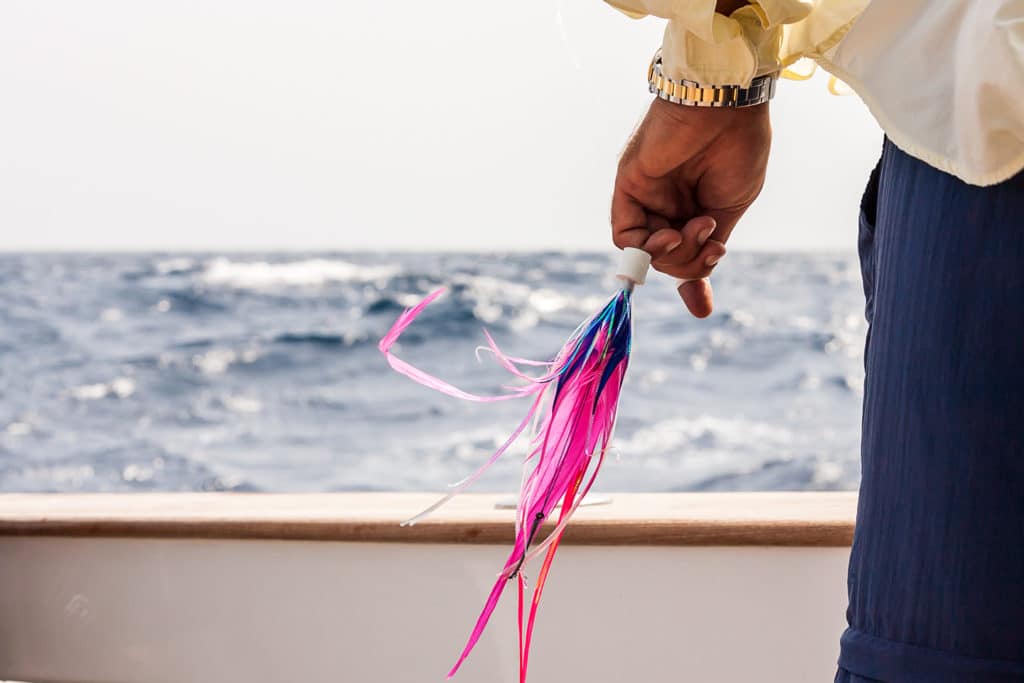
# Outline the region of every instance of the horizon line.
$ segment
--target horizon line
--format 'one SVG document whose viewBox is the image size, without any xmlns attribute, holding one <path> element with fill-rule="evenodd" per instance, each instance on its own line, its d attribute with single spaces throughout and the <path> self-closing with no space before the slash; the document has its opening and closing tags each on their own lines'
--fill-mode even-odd
<svg viewBox="0 0 1024 683">
<path fill-rule="evenodd" d="M 614 246 L 607 249 L 593 247 L 571 248 L 547 246 L 524 247 L 494 246 L 470 248 L 413 248 L 409 247 L 379 248 L 324 246 L 297 247 L 293 246 L 272 246 L 262 247 L 240 246 L 184 247 L 20 247 L 0 247 L 0 255 L 87 255 L 110 254 L 140 255 L 160 253 L 203 254 L 227 253 L 232 254 L 258 254 L 267 253 L 290 254 L 353 254 L 380 255 L 390 253 L 408 255 L 431 253 L 461 254 L 502 253 L 549 253 L 610 254 L 617 250 Z M 783 254 L 788 253 L 856 253 L 856 247 L 830 246 L 776 247 L 755 246 L 732 246 L 730 252 Z"/>
</svg>

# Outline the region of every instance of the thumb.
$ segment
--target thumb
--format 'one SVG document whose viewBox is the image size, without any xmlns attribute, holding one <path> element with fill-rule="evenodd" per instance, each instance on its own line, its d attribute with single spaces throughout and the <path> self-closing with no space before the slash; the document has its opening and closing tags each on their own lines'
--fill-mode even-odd
<svg viewBox="0 0 1024 683">
<path fill-rule="evenodd" d="M 684 281 L 679 286 L 677 290 L 687 308 L 695 318 L 704 318 L 711 314 L 713 307 L 713 291 L 709 278 L 701 279 Z"/>
</svg>

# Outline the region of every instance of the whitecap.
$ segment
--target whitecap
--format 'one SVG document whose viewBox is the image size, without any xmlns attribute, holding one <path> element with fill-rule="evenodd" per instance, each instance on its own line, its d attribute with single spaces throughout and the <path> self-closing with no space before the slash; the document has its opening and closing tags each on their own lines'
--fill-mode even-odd
<svg viewBox="0 0 1024 683">
<path fill-rule="evenodd" d="M 193 259 L 185 257 L 176 257 L 159 261 L 156 265 L 156 271 L 162 275 L 166 275 L 190 271 L 196 265 Z"/>
<path fill-rule="evenodd" d="M 701 450 L 732 453 L 747 451 L 752 443 L 758 444 L 765 450 L 774 452 L 780 457 L 794 441 L 794 435 L 790 430 L 765 423 L 755 422 L 740 418 L 722 418 L 710 416 L 700 416 L 695 418 L 671 418 L 637 430 L 627 438 L 619 436 L 616 441 L 618 449 L 627 457 L 645 457 L 668 453 L 687 453 L 687 459 L 693 459 Z"/>
<path fill-rule="evenodd" d="M 207 262 L 201 279 L 207 284 L 233 287 L 239 289 L 265 289 L 279 287 L 318 287 L 334 282 L 369 282 L 386 279 L 397 275 L 402 269 L 396 265 L 363 266 L 340 260 L 314 259 L 281 263 L 255 262 L 236 262 L 220 256 Z"/>
<path fill-rule="evenodd" d="M 840 380 L 840 385 L 844 388 L 857 394 L 863 394 L 865 379 L 863 373 L 859 374 L 850 374 L 842 376 Z"/>
<path fill-rule="evenodd" d="M 8 435 L 15 436 L 24 436 L 30 434 L 33 430 L 32 425 L 26 422 L 19 421 L 15 421 L 10 423 L 6 426 L 5 431 Z"/>
<path fill-rule="evenodd" d="M 815 464 L 812 477 L 813 484 L 817 487 L 830 486 L 834 486 L 840 483 L 843 477 L 844 471 L 843 466 L 837 462 L 823 461 Z"/>
<path fill-rule="evenodd" d="M 238 354 L 232 350 L 226 349 L 212 349 L 204 354 L 197 354 L 192 357 L 192 364 L 203 373 L 209 375 L 216 375 L 223 374 L 238 358 Z"/>
<path fill-rule="evenodd" d="M 743 310 L 737 309 L 727 313 L 727 320 L 739 327 L 746 328 L 753 328 L 757 320 L 753 314 Z"/>
<path fill-rule="evenodd" d="M 243 414 L 253 414 L 261 412 L 263 406 L 261 401 L 255 398 L 239 395 L 228 395 L 221 398 L 222 402 L 227 409 L 233 412 Z"/>
<path fill-rule="evenodd" d="M 503 318 L 503 309 L 500 305 L 487 300 L 480 300 L 473 308 L 473 314 L 476 319 L 486 324 L 492 324 L 497 322 Z"/>
<path fill-rule="evenodd" d="M 473 298 L 482 300 L 497 298 L 511 305 L 524 303 L 530 296 L 532 288 L 524 284 L 489 276 L 479 275 L 473 276 L 458 274 L 451 279 L 454 283 L 465 287 L 468 294 Z"/>
<path fill-rule="evenodd" d="M 123 312 L 118 308 L 112 307 L 103 310 L 100 316 L 100 321 L 108 323 L 115 323 L 121 321 L 123 318 Z"/>
<path fill-rule="evenodd" d="M 712 330 L 709 336 L 710 346 L 712 350 L 726 352 L 732 352 L 738 350 L 741 345 L 741 340 L 737 335 L 721 330 Z"/>
<path fill-rule="evenodd" d="M 712 353 L 710 349 L 703 349 L 690 355 L 689 362 L 691 369 L 697 372 L 704 372 L 707 368 L 711 358 Z"/>
<path fill-rule="evenodd" d="M 124 481 L 129 482 L 146 482 L 152 480 L 154 475 L 154 470 L 150 467 L 134 464 L 127 464 L 122 470 L 121 476 Z"/>
<path fill-rule="evenodd" d="M 39 488 L 45 490 L 55 485 L 70 488 L 79 488 L 87 481 L 95 477 L 95 469 L 90 465 L 40 465 L 27 467 L 23 469 L 6 482 L 9 490 L 28 489 L 33 490 Z"/>
<path fill-rule="evenodd" d="M 109 385 L 110 394 L 111 393 L 119 398 L 126 398 L 135 393 L 136 387 L 135 381 L 127 377 L 117 377 Z"/>
<path fill-rule="evenodd" d="M 539 289 L 530 293 L 529 298 L 530 305 L 541 315 L 555 312 L 565 308 L 571 303 L 568 297 L 562 295 L 550 289 Z"/>
<path fill-rule="evenodd" d="M 101 399 L 108 395 L 109 389 L 107 385 L 103 383 L 84 385 L 73 388 L 68 392 L 71 396 L 79 400 L 94 400 Z"/>
<path fill-rule="evenodd" d="M 66 393 L 77 400 L 97 400 L 112 396 L 119 398 L 127 398 L 134 394 L 136 389 L 136 384 L 133 379 L 126 377 L 118 377 L 108 383 L 101 383 L 82 385 L 71 389 Z"/>
<path fill-rule="evenodd" d="M 608 299 L 594 296 L 579 297 L 567 295 L 550 288 L 535 289 L 522 283 L 483 275 L 458 275 L 453 278 L 453 282 L 465 288 L 465 295 L 473 302 L 473 315 L 484 324 L 491 325 L 506 319 L 509 328 L 521 332 L 535 327 L 543 320 L 550 320 L 567 313 L 578 316 L 593 314 L 602 308 Z"/>
</svg>

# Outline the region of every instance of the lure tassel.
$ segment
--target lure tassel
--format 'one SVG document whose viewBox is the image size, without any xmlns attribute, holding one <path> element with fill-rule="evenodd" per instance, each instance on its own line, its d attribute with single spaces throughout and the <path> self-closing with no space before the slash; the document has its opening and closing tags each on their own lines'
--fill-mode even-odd
<svg viewBox="0 0 1024 683">
<path fill-rule="evenodd" d="M 520 681 L 525 683 L 533 627 L 542 591 L 564 528 L 595 481 L 613 433 L 619 397 L 628 365 L 632 335 L 631 303 L 634 284 L 643 284 L 651 260 L 648 254 L 638 249 L 625 249 L 617 273 L 624 285 L 599 312 L 580 325 L 551 362 L 537 362 L 505 355 L 486 332 L 488 348 L 504 368 L 525 383 L 520 387 L 508 388 L 503 395 L 483 396 L 468 393 L 408 364 L 393 354 L 392 347 L 424 308 L 444 292 L 441 288 L 402 314 L 378 345 L 392 368 L 423 385 L 463 400 L 486 402 L 532 397 L 527 415 L 500 448 L 478 470 L 453 486 L 452 490 L 431 507 L 405 523 L 415 523 L 479 479 L 532 424 L 536 425 L 524 463 L 524 475 L 517 509 L 513 547 L 460 656 L 448 674 L 451 679 L 476 645 L 509 580 L 517 579 L 519 594 L 518 606 Z M 528 617 L 524 625 L 525 564 L 546 551 L 531 601 Z M 540 530 L 559 502 L 562 508 L 554 528 L 539 540 Z M 533 377 L 519 366 L 541 367 L 541 373 Z"/>
</svg>

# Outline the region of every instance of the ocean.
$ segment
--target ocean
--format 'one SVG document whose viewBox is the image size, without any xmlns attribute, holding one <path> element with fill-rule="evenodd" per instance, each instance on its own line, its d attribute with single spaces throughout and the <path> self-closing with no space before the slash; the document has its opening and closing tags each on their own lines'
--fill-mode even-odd
<svg viewBox="0 0 1024 683">
<path fill-rule="evenodd" d="M 451 289 L 403 335 L 399 356 L 471 392 L 494 393 L 509 377 L 486 356 L 473 356 L 485 326 L 510 355 L 544 359 L 554 354 L 577 324 L 601 306 L 615 288 L 612 254 L 546 252 L 505 254 L 12 254 L 0 255 L 0 492 L 439 490 L 471 471 L 501 443 L 527 408 L 526 401 L 476 405 L 439 395 L 390 371 L 375 344 L 404 308 L 443 283 Z M 714 277 L 717 311 L 705 321 L 688 317 L 668 278 L 653 277 L 635 294 L 633 355 L 622 398 L 614 446 L 594 489 L 602 491 L 775 490 L 852 489 L 858 485 L 860 406 L 863 388 L 863 298 L 855 254 L 733 252 L 725 259 Z M 519 483 L 521 444 L 476 485 L 478 491 L 514 491 Z"/>
</svg>

